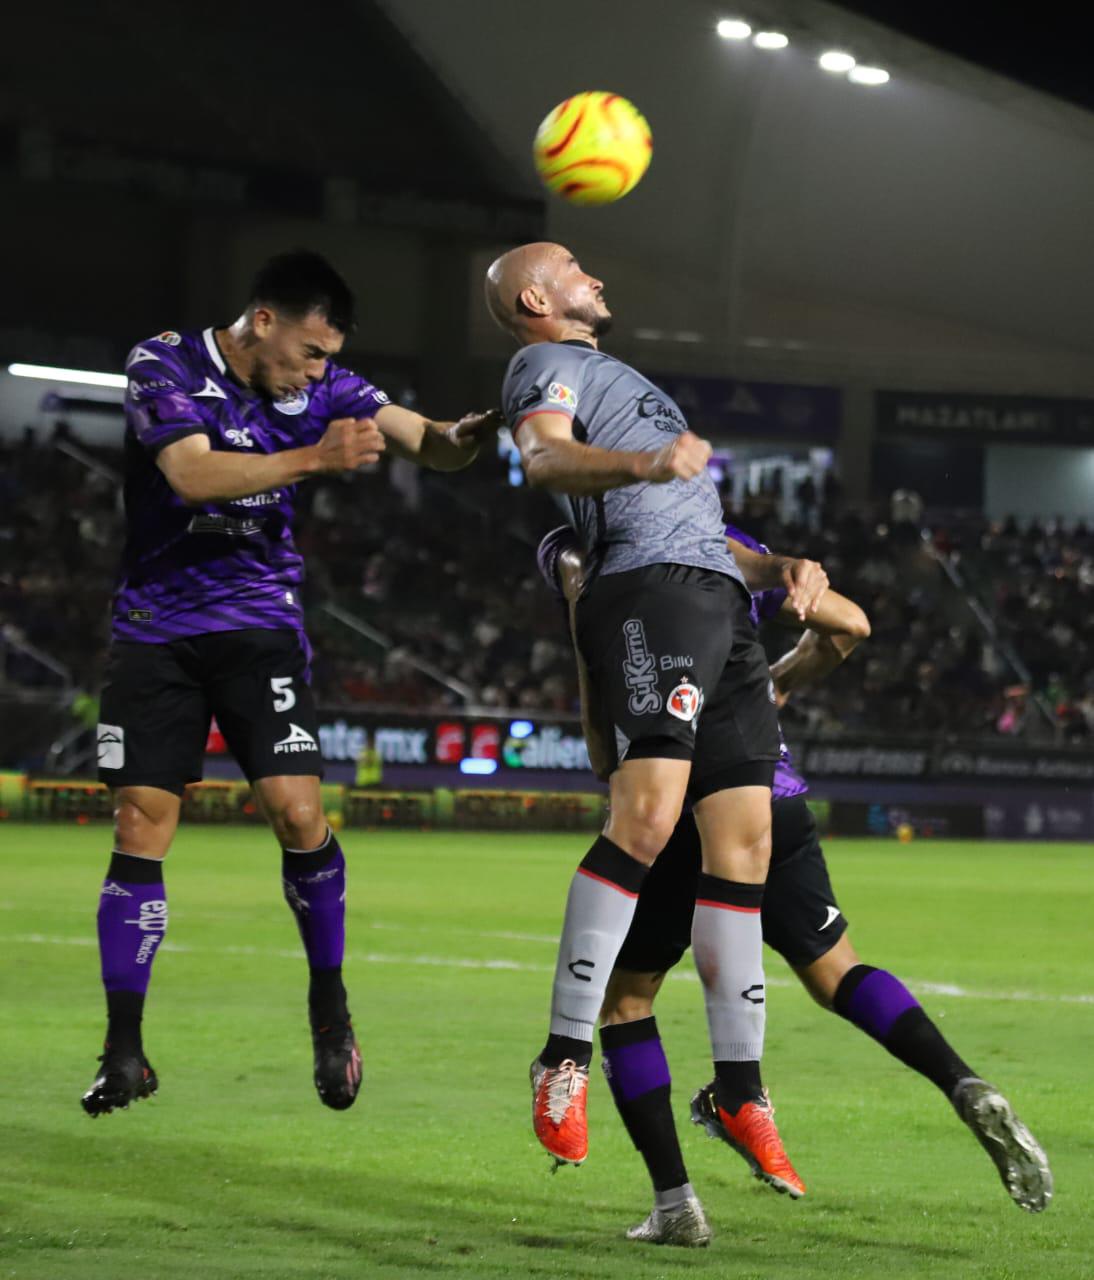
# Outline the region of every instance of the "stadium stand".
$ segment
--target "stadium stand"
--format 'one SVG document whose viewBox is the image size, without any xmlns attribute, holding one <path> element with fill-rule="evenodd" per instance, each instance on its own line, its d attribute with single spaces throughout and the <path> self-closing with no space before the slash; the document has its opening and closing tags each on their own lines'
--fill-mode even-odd
<svg viewBox="0 0 1094 1280">
<path fill-rule="evenodd" d="M 1086 525 L 991 523 L 979 517 L 935 522 L 929 536 L 909 522 L 826 507 L 823 521 L 780 523 L 760 503 L 730 516 L 774 548 L 823 561 L 834 584 L 864 605 L 874 626 L 869 645 L 798 708 L 792 701 L 783 714 L 787 726 L 823 736 L 878 731 L 1084 742 L 1094 733 L 1094 533 Z M 371 705 L 437 709 L 459 705 L 573 713 L 578 702 L 561 612 L 539 579 L 533 553 L 539 537 L 560 518 L 552 502 L 505 484 L 506 464 L 485 459 L 464 476 L 423 475 L 415 485 L 387 464 L 351 483 L 332 480 L 311 487 L 298 538 L 309 569 L 308 602 L 320 701 L 331 706 Z M 28 440 L 0 450 L 0 628 L 8 641 L 3 677 L 9 687 L 96 689 L 108 637 L 107 607 L 120 544 L 119 454 L 81 449 L 62 431 L 47 445 Z M 788 648 L 793 638 L 776 627 L 764 637 L 772 657 Z"/>
</svg>

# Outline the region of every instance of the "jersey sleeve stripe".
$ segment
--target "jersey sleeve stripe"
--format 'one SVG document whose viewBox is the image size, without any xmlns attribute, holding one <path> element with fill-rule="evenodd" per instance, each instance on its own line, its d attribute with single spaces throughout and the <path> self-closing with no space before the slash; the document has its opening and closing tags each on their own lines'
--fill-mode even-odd
<svg viewBox="0 0 1094 1280">
<path fill-rule="evenodd" d="M 521 416 L 511 429 L 512 433 L 515 434 L 522 424 L 530 418 L 535 416 L 544 415 L 542 416 L 552 415 L 565 416 L 567 420 L 572 422 L 574 414 L 565 410 L 556 408 L 547 409 L 543 408 L 537 408 L 527 412 Z"/>
</svg>

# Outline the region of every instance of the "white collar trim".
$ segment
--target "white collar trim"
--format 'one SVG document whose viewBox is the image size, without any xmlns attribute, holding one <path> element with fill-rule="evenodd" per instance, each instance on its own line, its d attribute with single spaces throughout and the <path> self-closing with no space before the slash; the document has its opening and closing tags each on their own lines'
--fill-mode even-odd
<svg viewBox="0 0 1094 1280">
<path fill-rule="evenodd" d="M 203 338 L 208 354 L 221 374 L 226 374 L 226 364 L 219 350 L 214 337 L 213 328 L 210 327 L 203 331 Z"/>
</svg>

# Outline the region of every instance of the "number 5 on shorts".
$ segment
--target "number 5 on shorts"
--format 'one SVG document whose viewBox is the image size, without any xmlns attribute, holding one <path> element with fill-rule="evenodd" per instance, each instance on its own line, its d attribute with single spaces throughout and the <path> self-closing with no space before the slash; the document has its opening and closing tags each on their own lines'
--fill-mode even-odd
<svg viewBox="0 0 1094 1280">
<path fill-rule="evenodd" d="M 292 677 L 273 677 L 270 682 L 274 698 L 273 706 L 275 711 L 280 712 L 288 711 L 295 705 L 297 700 L 296 695 L 292 688 Z"/>
</svg>

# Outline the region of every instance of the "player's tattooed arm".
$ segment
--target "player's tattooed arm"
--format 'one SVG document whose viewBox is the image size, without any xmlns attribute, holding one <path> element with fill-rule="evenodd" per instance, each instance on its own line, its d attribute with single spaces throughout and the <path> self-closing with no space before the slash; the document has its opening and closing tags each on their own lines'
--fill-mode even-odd
<svg viewBox="0 0 1094 1280">
<path fill-rule="evenodd" d="M 866 614 L 856 603 L 834 591 L 829 590 L 812 615 L 797 645 L 770 667 L 780 707 L 792 693 L 817 684 L 841 664 L 870 633 L 870 625 Z M 777 617 L 788 625 L 800 627 L 800 621 L 787 600 Z"/>
<path fill-rule="evenodd" d="M 377 461 L 384 448 L 383 436 L 372 420 L 339 419 L 331 422 L 317 444 L 265 455 L 214 451 L 207 436 L 203 434 L 190 435 L 167 446 L 159 452 L 156 461 L 174 492 L 188 505 L 234 500 L 259 494 L 321 474 L 351 472 L 361 466 Z"/>
<path fill-rule="evenodd" d="M 827 574 L 819 563 L 811 560 L 757 552 L 731 537 L 727 537 L 727 543 L 744 578 L 747 587 L 754 594 L 762 591 L 782 589 L 787 592 L 787 604 L 801 623 L 809 622 L 821 606 L 828 588 Z"/>
<path fill-rule="evenodd" d="M 526 477 L 530 486 L 576 496 L 591 496 L 638 483 L 667 483 L 676 479 L 688 480 L 702 472 L 711 453 L 711 444 L 686 430 L 657 451 L 626 451 L 608 450 L 578 442 L 573 436 L 572 419 L 565 413 L 545 411 L 532 414 L 520 422 L 517 440 Z"/>
<path fill-rule="evenodd" d="M 446 471 L 462 469 L 474 460 L 483 441 L 496 433 L 503 420 L 499 411 L 493 410 L 483 413 L 471 413 L 454 422 L 434 422 L 417 413 L 397 405 L 386 405 L 375 413 L 375 419 L 395 454 L 432 469 Z"/>
</svg>

